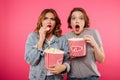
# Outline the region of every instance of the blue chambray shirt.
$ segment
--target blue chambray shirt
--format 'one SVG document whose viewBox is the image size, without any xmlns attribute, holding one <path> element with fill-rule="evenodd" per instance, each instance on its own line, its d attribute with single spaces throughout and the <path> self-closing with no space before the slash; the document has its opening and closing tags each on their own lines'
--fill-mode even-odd
<svg viewBox="0 0 120 80">
<path fill-rule="evenodd" d="M 42 49 L 38 49 L 36 45 L 37 44 L 40 37 L 39 36 L 39 35 L 34 32 L 33 32 L 31 33 L 30 33 L 26 42 L 25 49 L 25 59 L 28 64 L 30 64 L 30 71 L 29 76 L 30 80 L 45 80 L 45 78 L 47 74 L 47 70 L 45 66 L 44 55 L 44 50 L 49 47 L 54 48 L 56 48 L 64 51 L 65 53 L 63 63 L 64 64 L 67 66 L 67 69 L 65 73 L 69 71 L 70 70 L 70 66 L 68 60 L 69 57 L 68 52 L 68 44 L 65 38 L 61 37 L 62 38 L 59 38 L 55 36 L 53 38 L 51 42 L 50 43 L 49 45 L 45 39 L 45 41 L 43 45 Z M 62 74 L 58 75 L 55 75 L 55 80 L 62 80 L 63 76 Z"/>
</svg>

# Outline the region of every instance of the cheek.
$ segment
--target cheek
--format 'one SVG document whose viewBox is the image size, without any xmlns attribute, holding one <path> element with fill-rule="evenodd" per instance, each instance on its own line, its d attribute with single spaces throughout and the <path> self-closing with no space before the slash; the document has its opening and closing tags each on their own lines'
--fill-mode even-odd
<svg viewBox="0 0 120 80">
<path fill-rule="evenodd" d="M 55 23 L 54 21 L 50 23 L 52 24 L 50 25 L 55 26 L 56 22 Z"/>
<path fill-rule="evenodd" d="M 75 22 L 73 21 L 72 20 L 70 25 L 73 26 L 75 25 Z"/>
<path fill-rule="evenodd" d="M 82 24 L 82 25 L 84 29 L 85 23 L 85 22 Z"/>
<path fill-rule="evenodd" d="M 81 21 L 81 24 L 84 25 L 85 25 L 85 21 Z"/>
<path fill-rule="evenodd" d="M 52 25 L 51 29 L 52 31 L 55 27 L 55 25 Z"/>
<path fill-rule="evenodd" d="M 45 26 L 46 25 L 46 21 L 43 21 L 42 24 L 42 26 Z"/>
</svg>

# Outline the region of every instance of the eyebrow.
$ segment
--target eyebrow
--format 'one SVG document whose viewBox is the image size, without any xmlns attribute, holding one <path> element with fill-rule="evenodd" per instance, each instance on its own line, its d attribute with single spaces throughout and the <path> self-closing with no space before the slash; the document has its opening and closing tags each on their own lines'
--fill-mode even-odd
<svg viewBox="0 0 120 80">
<path fill-rule="evenodd" d="M 85 17 L 83 15 L 79 15 L 81 16 L 77 16 L 80 17 Z M 74 15 L 70 16 L 73 17 L 77 17 Z"/>
</svg>

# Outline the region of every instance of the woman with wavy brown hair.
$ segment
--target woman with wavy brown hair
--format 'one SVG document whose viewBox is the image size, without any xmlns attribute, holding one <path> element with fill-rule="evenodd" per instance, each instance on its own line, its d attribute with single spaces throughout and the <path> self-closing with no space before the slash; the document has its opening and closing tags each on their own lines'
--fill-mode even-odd
<svg viewBox="0 0 120 80">
<path fill-rule="evenodd" d="M 60 26 L 61 26 L 61 22 L 55 10 L 53 9 L 44 9 L 41 13 L 38 19 L 37 26 L 34 31 L 35 32 L 30 33 L 27 40 L 26 44 L 25 55 L 25 59 L 30 66 L 30 70 L 29 79 L 32 80 L 63 80 L 63 74 L 64 74 L 69 71 L 70 67 L 67 61 L 67 55 L 68 49 L 66 40 L 64 38 L 60 37 L 61 33 L 62 32 L 58 32 L 61 31 Z M 64 56 L 63 63 L 61 64 L 55 64 L 50 66 L 50 68 L 46 68 L 45 65 L 45 55 L 44 50 L 47 48 L 56 48 L 60 50 L 64 51 Z"/>
</svg>

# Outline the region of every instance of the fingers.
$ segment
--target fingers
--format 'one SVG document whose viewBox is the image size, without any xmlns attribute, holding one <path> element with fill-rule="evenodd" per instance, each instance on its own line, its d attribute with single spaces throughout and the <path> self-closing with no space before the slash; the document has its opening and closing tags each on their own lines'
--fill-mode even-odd
<svg viewBox="0 0 120 80">
<path fill-rule="evenodd" d="M 49 66 L 48 70 L 53 71 L 55 70 L 55 65 L 50 65 L 50 68 Z"/>
<path fill-rule="evenodd" d="M 94 36 L 88 35 L 84 35 L 84 38 L 86 42 L 91 44 L 92 47 L 93 45 L 93 47 L 97 44 L 94 38 L 92 37 Z"/>
<path fill-rule="evenodd" d="M 58 72 L 56 68 L 56 65 L 52 65 L 47 69 L 53 74 L 58 74 Z"/>
<path fill-rule="evenodd" d="M 49 69 L 48 69 L 51 73 L 56 74 L 58 74 L 62 72 L 66 69 L 66 66 L 61 64 L 54 64 L 56 65 L 51 65 Z"/>
<path fill-rule="evenodd" d="M 85 35 L 84 38 L 87 42 L 93 41 L 93 37 L 90 35 Z"/>
<path fill-rule="evenodd" d="M 51 29 L 48 27 L 41 27 L 39 31 L 40 32 L 44 32 L 45 33 Z"/>
<path fill-rule="evenodd" d="M 55 68 L 51 67 L 53 68 L 48 68 L 48 69 L 51 73 L 56 74 L 57 73 L 56 68 Z"/>
</svg>

